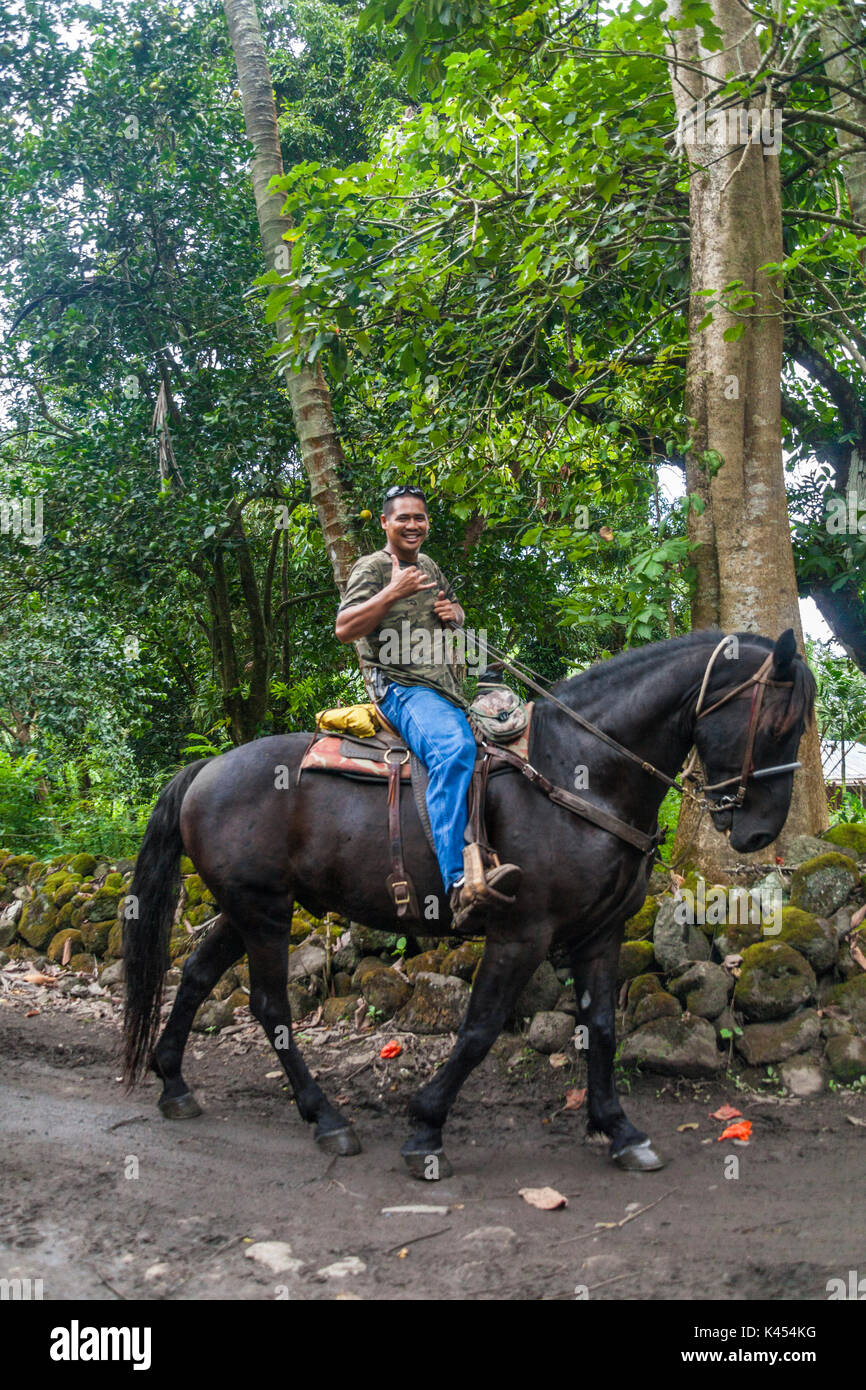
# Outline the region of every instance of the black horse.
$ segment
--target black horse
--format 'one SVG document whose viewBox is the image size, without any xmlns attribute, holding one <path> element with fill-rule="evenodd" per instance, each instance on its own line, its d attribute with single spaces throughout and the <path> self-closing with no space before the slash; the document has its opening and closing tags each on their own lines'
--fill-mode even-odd
<svg viewBox="0 0 866 1390">
<path fill-rule="evenodd" d="M 281 1059 L 302 1115 L 325 1151 L 346 1155 L 361 1149 L 352 1127 L 312 1078 L 292 1037 L 287 978 L 290 925 L 296 901 L 317 917 L 329 911 L 392 932 L 398 924 L 385 881 L 390 869 L 383 787 L 323 773 L 295 775 L 309 736 L 295 734 L 264 738 L 181 770 L 164 790 L 149 821 L 131 889 L 140 914 L 125 923 L 126 996 L 125 1065 L 130 1086 L 149 1064 L 164 1084 L 159 1107 L 166 1118 L 190 1118 L 201 1112 L 181 1073 L 182 1057 L 195 1012 L 224 972 L 246 952 L 250 970 L 250 1006 Z M 402 1152 L 412 1175 L 430 1178 L 451 1172 L 442 1150 L 442 1129 L 462 1082 L 486 1054 L 513 1011 L 519 992 L 554 944 L 566 949 L 573 974 L 579 1022 L 588 1028 L 588 1125 L 611 1139 L 611 1155 L 625 1168 L 661 1167 L 649 1141 L 624 1115 L 614 1085 L 616 973 L 624 922 L 644 901 L 651 856 L 557 805 L 517 772 L 490 780 L 486 813 L 490 841 L 502 859 L 523 865 L 523 884 L 514 907 L 490 920 L 468 1010 L 449 1060 L 409 1103 L 413 1132 Z M 710 786 L 738 780 L 752 722 L 754 747 L 746 758 L 744 799 L 708 795 L 714 824 L 740 853 L 760 850 L 778 835 L 789 811 L 793 771 L 755 780 L 752 771 L 794 763 L 801 735 L 813 711 L 815 684 L 789 630 L 776 641 L 742 632 L 710 670 L 698 721 L 695 707 L 720 633 L 706 630 L 624 653 L 554 687 L 559 700 L 671 778 L 695 743 Z M 561 788 L 581 787 L 582 795 L 643 832 L 653 833 L 666 783 L 577 725 L 553 701 L 536 703 L 529 754 L 531 763 Z M 188 960 L 166 1027 L 156 1043 L 168 940 L 178 893 L 179 857 L 185 849 L 217 901 L 220 916 Z M 448 933 L 450 917 L 442 882 L 408 789 L 403 792 L 404 849 L 420 900 L 440 916 L 422 928 L 433 934 Z M 715 701 L 758 672 L 772 652 L 771 682 L 763 691 L 759 717 L 749 719 L 748 688 L 713 711 Z"/>
</svg>

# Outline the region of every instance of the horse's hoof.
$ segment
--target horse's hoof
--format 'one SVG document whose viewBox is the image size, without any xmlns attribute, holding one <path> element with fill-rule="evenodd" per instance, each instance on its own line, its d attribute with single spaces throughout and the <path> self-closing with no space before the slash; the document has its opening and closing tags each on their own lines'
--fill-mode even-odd
<svg viewBox="0 0 866 1390">
<path fill-rule="evenodd" d="M 363 1150 L 356 1133 L 352 1127 L 348 1127 L 316 1135 L 316 1143 L 323 1152 L 333 1155 L 342 1156 L 355 1156 Z"/>
<path fill-rule="evenodd" d="M 622 1169 L 626 1171 L 652 1171 L 659 1170 L 665 1167 L 667 1162 L 655 1153 L 649 1138 L 639 1143 L 628 1146 L 612 1156 L 615 1163 Z"/>
<path fill-rule="evenodd" d="M 412 1177 L 422 1181 L 436 1181 L 453 1176 L 453 1169 L 443 1150 L 429 1152 L 417 1151 L 403 1152 L 403 1157 L 409 1172 Z"/>
<path fill-rule="evenodd" d="M 190 1119 L 200 1116 L 203 1112 L 192 1093 L 188 1092 L 179 1096 L 160 1099 L 158 1103 L 160 1111 L 164 1118 L 175 1120 L 183 1120 Z"/>
</svg>

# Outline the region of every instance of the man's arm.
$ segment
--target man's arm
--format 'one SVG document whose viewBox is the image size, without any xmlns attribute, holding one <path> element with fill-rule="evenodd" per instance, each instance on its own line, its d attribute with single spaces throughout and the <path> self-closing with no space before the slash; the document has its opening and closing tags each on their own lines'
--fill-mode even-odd
<svg viewBox="0 0 866 1390">
<path fill-rule="evenodd" d="M 335 625 L 335 634 L 341 642 L 348 643 L 367 635 L 376 629 L 398 599 L 435 586 L 432 582 L 426 581 L 423 572 L 417 567 L 402 569 L 396 556 L 392 556 L 392 574 L 390 582 L 378 593 L 359 603 L 351 605 L 339 612 Z"/>
</svg>

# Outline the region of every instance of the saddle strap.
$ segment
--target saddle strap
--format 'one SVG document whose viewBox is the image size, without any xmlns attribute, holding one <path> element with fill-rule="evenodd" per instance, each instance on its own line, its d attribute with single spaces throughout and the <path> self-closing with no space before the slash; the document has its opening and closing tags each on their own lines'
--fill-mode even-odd
<svg viewBox="0 0 866 1390">
<path fill-rule="evenodd" d="M 660 831 L 651 836 L 629 825 L 611 813 L 554 784 L 525 759 L 502 746 L 483 743 L 483 748 L 490 754 L 509 763 L 523 773 L 532 784 L 538 786 L 550 800 L 626 841 L 645 854 L 654 853 L 664 836 L 664 832 Z"/>
<path fill-rule="evenodd" d="M 398 918 L 403 918 L 409 915 L 417 920 L 420 916 L 414 886 L 404 867 L 400 818 L 400 763 L 395 759 L 388 762 L 388 821 L 392 872 L 385 881 L 395 906 Z"/>
</svg>

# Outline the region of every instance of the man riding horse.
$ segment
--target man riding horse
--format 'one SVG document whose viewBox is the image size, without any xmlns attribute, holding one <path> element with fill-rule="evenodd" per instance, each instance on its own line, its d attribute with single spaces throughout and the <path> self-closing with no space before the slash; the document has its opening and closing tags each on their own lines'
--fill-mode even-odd
<svg viewBox="0 0 866 1390">
<path fill-rule="evenodd" d="M 372 671 L 373 690 L 379 710 L 429 772 L 426 799 L 438 863 L 453 916 L 463 930 L 469 917 L 497 902 L 514 900 L 523 873 L 516 864 L 502 864 L 485 871 L 486 897 L 469 894 L 465 881 L 463 854 L 467 823 L 467 798 L 475 762 L 476 742 L 466 714 L 467 704 L 459 681 L 445 654 L 444 631 L 450 626 L 462 626 L 466 617 L 442 571 L 431 558 L 420 553 L 431 527 L 423 490 L 406 484 L 387 490 L 380 519 L 387 541 L 384 548 L 360 559 L 352 569 L 336 620 L 335 634 L 342 643 L 358 641 L 361 658 Z"/>
</svg>

